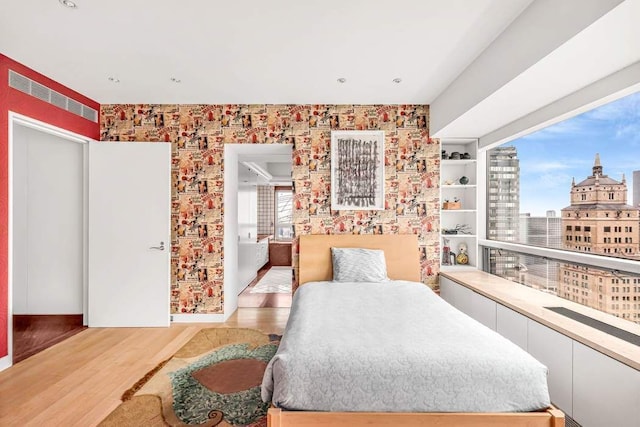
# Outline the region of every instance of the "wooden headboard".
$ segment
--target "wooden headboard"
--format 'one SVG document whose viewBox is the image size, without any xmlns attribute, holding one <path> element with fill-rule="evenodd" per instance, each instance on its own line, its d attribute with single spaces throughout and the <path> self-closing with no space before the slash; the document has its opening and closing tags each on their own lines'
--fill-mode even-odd
<svg viewBox="0 0 640 427">
<path fill-rule="evenodd" d="M 301 235 L 299 242 L 299 285 L 314 281 L 330 281 L 333 277 L 331 253 L 331 247 L 363 248 L 368 249 L 384 249 L 387 266 L 387 273 L 390 279 L 396 280 L 421 281 L 417 235 L 408 234 L 406 235 Z"/>
</svg>

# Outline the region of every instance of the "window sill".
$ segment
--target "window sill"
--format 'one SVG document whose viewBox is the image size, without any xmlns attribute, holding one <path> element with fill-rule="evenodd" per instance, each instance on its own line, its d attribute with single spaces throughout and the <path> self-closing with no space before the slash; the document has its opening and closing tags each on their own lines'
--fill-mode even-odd
<svg viewBox="0 0 640 427">
<path fill-rule="evenodd" d="M 545 308 L 551 306 L 567 308 L 629 332 L 640 335 L 640 325 L 616 317 L 556 296 L 542 292 L 479 270 L 473 271 L 449 271 L 439 273 L 443 276 L 492 300 L 575 340 L 635 369 L 640 371 L 640 347 Z"/>
</svg>

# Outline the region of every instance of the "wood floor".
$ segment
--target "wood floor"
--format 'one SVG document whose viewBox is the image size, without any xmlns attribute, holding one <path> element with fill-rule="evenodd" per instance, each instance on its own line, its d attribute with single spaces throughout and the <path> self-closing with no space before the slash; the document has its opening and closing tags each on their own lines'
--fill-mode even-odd
<svg viewBox="0 0 640 427">
<path fill-rule="evenodd" d="M 47 348 L 72 336 L 85 329 L 83 325 L 83 315 L 13 315 L 13 362 L 17 363 Z"/>
<path fill-rule="evenodd" d="M 266 333 L 282 333 L 289 314 L 289 308 L 240 308 L 225 324 L 174 324 L 169 328 L 89 328 L 23 361 L 0 373 L 0 426 L 95 426 L 120 403 L 120 395 L 158 363 L 168 358 L 191 338 L 199 329 L 214 327 L 244 327 L 258 329 Z"/>
</svg>

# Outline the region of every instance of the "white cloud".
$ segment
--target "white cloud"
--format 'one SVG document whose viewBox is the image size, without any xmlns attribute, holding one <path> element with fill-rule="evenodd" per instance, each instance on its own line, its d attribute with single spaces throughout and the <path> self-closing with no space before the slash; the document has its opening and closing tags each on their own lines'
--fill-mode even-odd
<svg viewBox="0 0 640 427">
<path fill-rule="evenodd" d="M 531 134 L 522 137 L 522 139 L 556 139 L 560 136 L 565 135 L 576 135 L 581 134 L 587 131 L 585 122 L 580 117 L 576 117 L 555 124 Z"/>
<path fill-rule="evenodd" d="M 636 120 L 640 121 L 640 92 L 637 92 L 597 108 L 588 112 L 584 113 L 584 117 L 591 120 L 612 121 L 621 121 Z"/>
<path fill-rule="evenodd" d="M 529 160 L 521 160 L 521 171 L 537 173 L 548 173 L 554 171 L 559 171 L 573 169 L 584 169 L 588 171 L 592 164 L 592 160 L 578 159 L 560 159 L 552 161 L 538 161 L 534 159 Z"/>
</svg>

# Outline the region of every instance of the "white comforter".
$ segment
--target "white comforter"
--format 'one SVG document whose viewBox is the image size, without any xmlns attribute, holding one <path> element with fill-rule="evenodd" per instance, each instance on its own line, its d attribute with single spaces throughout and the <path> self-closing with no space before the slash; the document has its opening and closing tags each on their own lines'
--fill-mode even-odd
<svg viewBox="0 0 640 427">
<path fill-rule="evenodd" d="M 451 306 L 422 284 L 402 281 L 391 281 L 384 283 L 345 283 L 323 282 L 307 283 L 296 291 L 288 323 L 278 351 L 265 371 L 262 387 L 262 397 L 265 402 L 272 401 L 275 406 L 291 410 L 409 412 L 499 412 L 532 411 L 548 407 L 547 368 L 514 344 Z"/>
</svg>

